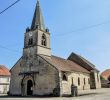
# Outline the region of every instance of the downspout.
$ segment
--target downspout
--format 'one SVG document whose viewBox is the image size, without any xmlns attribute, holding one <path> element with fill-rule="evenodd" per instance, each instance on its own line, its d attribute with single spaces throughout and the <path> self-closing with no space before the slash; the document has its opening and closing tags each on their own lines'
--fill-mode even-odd
<svg viewBox="0 0 110 100">
<path fill-rule="evenodd" d="M 63 96 L 63 92 L 62 81 L 62 74 L 60 70 L 59 72 L 59 87 L 60 89 L 59 94 L 60 92 L 59 96 L 62 97 Z"/>
</svg>

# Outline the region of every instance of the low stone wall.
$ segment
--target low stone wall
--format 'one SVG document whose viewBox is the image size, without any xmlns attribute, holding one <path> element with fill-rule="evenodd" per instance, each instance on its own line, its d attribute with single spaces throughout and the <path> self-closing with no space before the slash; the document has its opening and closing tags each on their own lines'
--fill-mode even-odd
<svg viewBox="0 0 110 100">
<path fill-rule="evenodd" d="M 110 88 L 110 82 L 107 80 L 102 80 L 101 83 L 101 87 L 104 88 Z"/>
<path fill-rule="evenodd" d="M 101 84 L 101 87 L 104 88 L 110 88 L 110 84 Z"/>
</svg>

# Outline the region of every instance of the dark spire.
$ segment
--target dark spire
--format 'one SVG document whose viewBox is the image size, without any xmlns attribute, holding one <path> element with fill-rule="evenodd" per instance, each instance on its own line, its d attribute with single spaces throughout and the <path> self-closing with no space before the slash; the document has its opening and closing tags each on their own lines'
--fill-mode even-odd
<svg viewBox="0 0 110 100">
<path fill-rule="evenodd" d="M 34 14 L 32 23 L 31 28 L 32 30 L 37 29 L 44 30 L 45 32 L 45 27 L 42 13 L 40 6 L 40 4 L 39 0 L 37 0 L 37 2 Z"/>
</svg>

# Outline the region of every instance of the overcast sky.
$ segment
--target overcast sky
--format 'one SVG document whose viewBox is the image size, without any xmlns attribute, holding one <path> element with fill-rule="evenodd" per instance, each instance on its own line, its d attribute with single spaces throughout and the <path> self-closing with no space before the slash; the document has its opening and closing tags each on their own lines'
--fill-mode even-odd
<svg viewBox="0 0 110 100">
<path fill-rule="evenodd" d="M 45 24 L 50 30 L 51 34 L 51 42 L 52 54 L 58 56 L 65 58 L 66 58 L 73 52 L 79 54 L 87 59 L 91 62 L 96 65 L 97 68 L 101 71 L 102 71 L 109 68 L 110 66 L 110 0 L 40 0 L 40 3 L 42 10 L 44 16 Z M 36 0 L 21 0 L 20 2 L 1 15 L 0 16 L 0 64 L 5 65 L 9 68 L 11 68 L 21 56 L 22 54 L 22 49 L 24 45 L 24 33 L 27 26 L 31 27 L 31 23 L 36 3 Z M 1 11 L 12 3 L 17 0 L 0 0 L 0 11 Z"/>
</svg>

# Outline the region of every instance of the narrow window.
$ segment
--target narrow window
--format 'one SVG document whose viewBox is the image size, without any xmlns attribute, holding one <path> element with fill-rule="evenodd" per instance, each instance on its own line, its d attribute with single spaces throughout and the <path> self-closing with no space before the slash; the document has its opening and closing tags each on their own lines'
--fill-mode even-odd
<svg viewBox="0 0 110 100">
<path fill-rule="evenodd" d="M 78 84 L 80 87 L 80 78 L 78 78 Z"/>
<path fill-rule="evenodd" d="M 63 77 L 63 81 L 67 81 L 67 78 L 65 74 L 64 73 L 62 79 Z"/>
<path fill-rule="evenodd" d="M 90 84 L 90 79 L 88 77 L 88 84 Z"/>
<path fill-rule="evenodd" d="M 72 76 L 72 85 L 74 85 L 74 78 Z"/>
<path fill-rule="evenodd" d="M 33 37 L 29 38 L 28 45 L 32 45 L 33 43 L 33 39 L 31 38 Z"/>
<path fill-rule="evenodd" d="M 42 40 L 41 43 L 44 47 L 45 46 L 47 45 L 46 36 L 44 33 L 42 36 Z"/>
<path fill-rule="evenodd" d="M 86 79 L 84 77 L 84 86 L 86 83 Z"/>
</svg>

